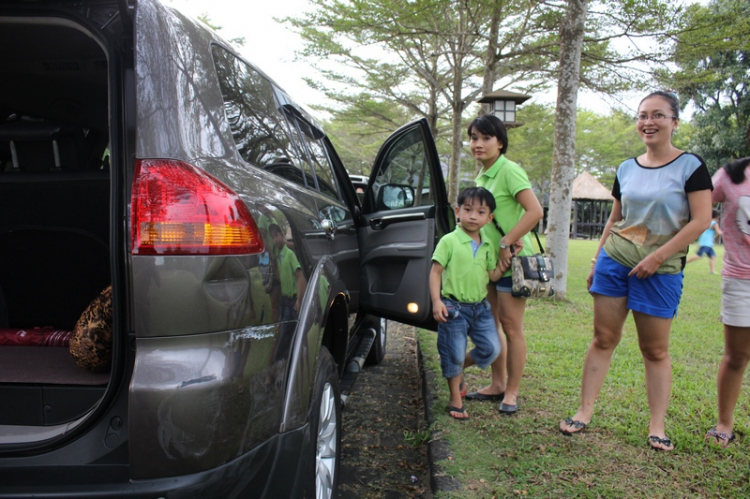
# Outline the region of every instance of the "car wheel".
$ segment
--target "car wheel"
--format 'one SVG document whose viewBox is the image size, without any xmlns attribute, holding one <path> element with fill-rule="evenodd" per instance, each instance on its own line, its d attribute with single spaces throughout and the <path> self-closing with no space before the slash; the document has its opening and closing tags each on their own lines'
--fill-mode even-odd
<svg viewBox="0 0 750 499">
<path fill-rule="evenodd" d="M 310 420 L 311 433 L 313 440 L 315 455 L 313 472 L 309 474 L 308 490 L 311 496 L 317 499 L 333 499 L 337 497 L 340 461 L 341 423 L 341 405 L 340 392 L 336 367 L 332 357 L 327 349 L 323 347 L 319 356 L 319 364 L 315 384 L 315 395 Z"/>
<path fill-rule="evenodd" d="M 388 321 L 384 318 L 380 318 L 375 327 L 376 331 L 376 336 L 374 342 L 366 359 L 366 364 L 371 365 L 377 365 L 383 360 L 386 350 Z"/>
</svg>

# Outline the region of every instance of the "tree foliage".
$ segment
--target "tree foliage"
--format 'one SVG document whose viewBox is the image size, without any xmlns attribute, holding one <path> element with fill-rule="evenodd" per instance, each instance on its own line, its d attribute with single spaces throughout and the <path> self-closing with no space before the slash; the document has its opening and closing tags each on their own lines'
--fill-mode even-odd
<svg viewBox="0 0 750 499">
<path fill-rule="evenodd" d="M 750 121 L 750 4 L 745 0 L 714 0 L 707 5 L 693 4 L 682 17 L 683 31 L 677 35 L 673 58 L 679 70 L 671 73 L 667 70 L 658 71 L 661 82 L 679 92 L 683 106 L 692 101 L 697 110 L 693 117 L 693 130 L 689 149 L 703 157 L 712 171 L 731 159 L 750 155 L 750 147 L 746 135 Z"/>
<path fill-rule="evenodd" d="M 532 55 L 527 46 L 531 40 L 527 35 L 530 16 L 538 12 L 540 4 L 521 0 L 496 0 L 492 2 L 477 0 L 418 0 L 403 2 L 399 0 L 352 1 L 336 0 L 313 0 L 314 9 L 300 17 L 286 19 L 307 43 L 301 55 L 311 61 L 320 71 L 326 82 L 308 81 L 310 85 L 322 91 L 333 105 L 318 106 L 331 113 L 358 114 L 377 122 L 379 128 L 392 130 L 404 123 L 394 123 L 392 113 L 379 113 L 380 104 L 403 107 L 402 117 L 427 119 L 435 136 L 449 134 L 450 160 L 449 195 L 456 196 L 461 161 L 461 145 L 464 132 L 464 113 L 468 106 L 480 97 L 486 72 L 492 75 L 491 84 L 498 78 L 506 78 L 509 83 L 523 79 L 528 72 L 537 71 L 540 65 L 537 55 Z M 504 31 L 498 36 L 500 24 Z"/>
</svg>

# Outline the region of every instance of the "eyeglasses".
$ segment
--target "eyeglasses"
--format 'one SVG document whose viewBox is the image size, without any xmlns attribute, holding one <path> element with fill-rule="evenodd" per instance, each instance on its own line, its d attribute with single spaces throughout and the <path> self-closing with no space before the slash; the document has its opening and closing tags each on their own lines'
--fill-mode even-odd
<svg viewBox="0 0 750 499">
<path fill-rule="evenodd" d="M 659 113 L 650 116 L 645 114 L 642 114 L 635 117 L 635 121 L 644 122 L 648 120 L 657 121 L 661 121 L 667 119 L 678 119 L 678 116 L 669 116 Z"/>
</svg>

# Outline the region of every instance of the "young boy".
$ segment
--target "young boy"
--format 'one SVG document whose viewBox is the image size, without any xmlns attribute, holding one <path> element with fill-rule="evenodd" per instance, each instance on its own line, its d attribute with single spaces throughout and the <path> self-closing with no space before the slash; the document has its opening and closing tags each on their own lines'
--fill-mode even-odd
<svg viewBox="0 0 750 499">
<path fill-rule="evenodd" d="M 273 240 L 274 246 L 274 253 L 277 260 L 281 287 L 281 292 L 279 310 L 279 321 L 290 321 L 297 320 L 302 298 L 305 292 L 307 283 L 295 253 L 286 245 L 284 233 L 278 224 L 271 223 L 268 227 L 269 233 Z"/>
<path fill-rule="evenodd" d="M 718 223 L 719 213 L 717 210 L 712 210 L 712 220 L 708 229 L 705 230 L 698 239 L 699 248 L 696 254 L 688 258 L 686 263 L 690 263 L 695 261 L 705 254 L 709 260 L 709 268 L 710 274 L 714 274 L 715 253 L 713 248 L 716 235 L 722 236 L 722 232 Z"/>
<path fill-rule="evenodd" d="M 469 419 L 461 398 L 461 382 L 464 368 L 475 364 L 484 369 L 500 354 L 500 343 L 490 306 L 486 298 L 488 281 L 500 279 L 505 269 L 500 268 L 498 249 L 481 237 L 480 229 L 492 220 L 496 204 L 494 197 L 486 188 L 472 187 L 459 192 L 458 205 L 455 209 L 459 224 L 455 231 L 444 236 L 439 242 L 432 257 L 433 262 L 429 281 L 434 317 L 438 324 L 438 348 L 443 376 L 447 379 L 450 392 L 449 415 L 455 419 L 462 420 Z M 467 335 L 472 339 L 476 347 L 467 354 Z"/>
</svg>

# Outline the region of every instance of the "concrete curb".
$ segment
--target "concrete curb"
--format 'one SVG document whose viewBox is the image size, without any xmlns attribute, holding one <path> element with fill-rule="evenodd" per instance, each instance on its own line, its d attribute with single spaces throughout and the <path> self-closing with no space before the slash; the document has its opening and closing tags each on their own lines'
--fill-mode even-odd
<svg viewBox="0 0 750 499">
<path fill-rule="evenodd" d="M 454 478 L 444 475 L 438 462 L 445 460 L 452 455 L 448 443 L 442 439 L 442 432 L 433 428 L 428 446 L 428 458 L 430 477 L 430 485 L 433 493 L 440 491 L 455 491 L 461 489 L 461 483 Z M 432 427 L 434 422 L 433 404 L 437 398 L 433 392 L 437 377 L 433 371 L 425 368 L 418 337 L 417 338 L 417 353 L 418 367 L 421 380 L 425 417 L 428 427 Z"/>
</svg>

